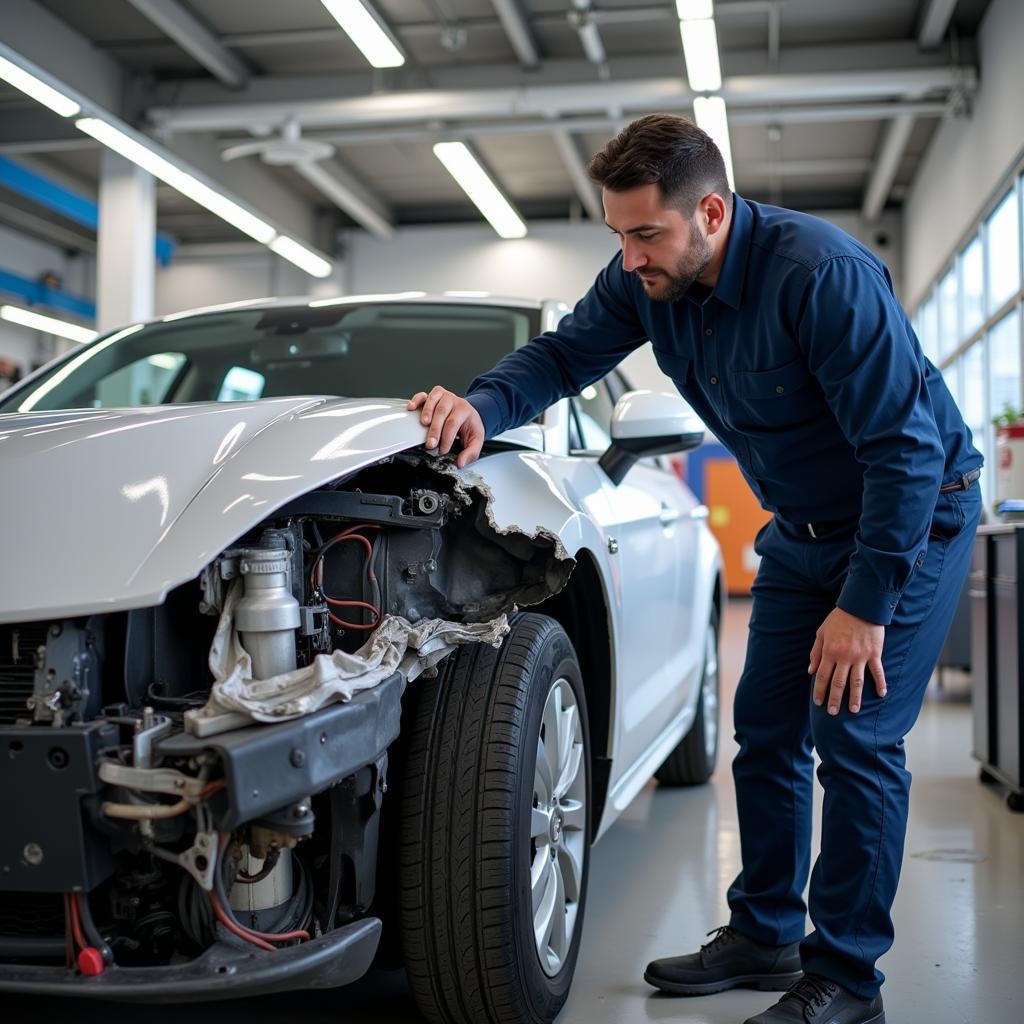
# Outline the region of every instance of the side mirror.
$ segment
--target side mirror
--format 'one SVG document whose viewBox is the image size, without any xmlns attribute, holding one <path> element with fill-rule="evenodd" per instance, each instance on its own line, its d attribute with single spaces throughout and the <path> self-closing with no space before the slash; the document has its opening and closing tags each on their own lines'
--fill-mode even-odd
<svg viewBox="0 0 1024 1024">
<path fill-rule="evenodd" d="M 704 438 L 705 426 L 684 400 L 676 394 L 646 390 L 626 392 L 617 402 L 611 420 L 611 445 L 600 458 L 599 464 L 613 483 L 619 484 L 636 461 L 642 458 L 690 450 L 701 444 Z"/>
</svg>

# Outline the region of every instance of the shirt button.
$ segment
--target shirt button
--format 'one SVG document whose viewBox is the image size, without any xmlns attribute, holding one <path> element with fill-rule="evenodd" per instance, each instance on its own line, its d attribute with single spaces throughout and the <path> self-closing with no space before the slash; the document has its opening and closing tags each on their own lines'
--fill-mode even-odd
<svg viewBox="0 0 1024 1024">
<path fill-rule="evenodd" d="M 704 332 L 706 336 L 711 336 L 713 333 L 713 329 L 709 328 L 706 328 Z"/>
<path fill-rule="evenodd" d="M 782 385 L 778 385 L 775 390 L 777 394 L 783 394 L 785 389 Z"/>
<path fill-rule="evenodd" d="M 712 385 L 716 385 L 718 383 L 718 379 L 717 376 L 711 376 L 709 380 Z"/>
</svg>

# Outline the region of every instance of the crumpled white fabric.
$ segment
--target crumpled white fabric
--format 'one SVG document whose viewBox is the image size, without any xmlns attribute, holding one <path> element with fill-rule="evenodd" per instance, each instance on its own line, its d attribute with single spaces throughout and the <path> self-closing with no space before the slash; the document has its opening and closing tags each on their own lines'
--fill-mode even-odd
<svg viewBox="0 0 1024 1024">
<path fill-rule="evenodd" d="M 499 648 L 509 629 L 506 614 L 488 622 L 460 624 L 441 619 L 423 619 L 414 624 L 402 617 L 387 615 L 355 654 L 342 651 L 317 655 L 310 665 L 267 679 L 253 679 L 251 658 L 243 648 L 234 625 L 234 612 L 243 590 L 237 580 L 228 591 L 209 656 L 209 666 L 215 680 L 206 706 L 189 714 L 194 722 L 228 715 L 224 727 L 231 728 L 255 722 L 277 722 L 309 714 L 332 702 L 350 700 L 355 693 L 375 686 L 398 670 L 410 681 L 431 668 L 462 643 L 483 642 Z M 216 726 L 201 731 L 222 731 Z M 233 713 L 246 715 L 249 723 Z"/>
</svg>

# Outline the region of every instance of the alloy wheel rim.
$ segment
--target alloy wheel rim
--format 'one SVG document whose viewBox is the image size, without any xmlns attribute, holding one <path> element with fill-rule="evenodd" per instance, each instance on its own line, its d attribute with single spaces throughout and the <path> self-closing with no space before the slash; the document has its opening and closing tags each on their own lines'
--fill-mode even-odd
<svg viewBox="0 0 1024 1024">
<path fill-rule="evenodd" d="M 719 691 L 718 682 L 718 665 L 717 634 L 713 624 L 709 624 L 706 638 L 705 665 L 702 686 L 705 752 L 709 760 L 715 757 L 717 749 Z"/>
<path fill-rule="evenodd" d="M 582 888 L 582 876 L 586 846 L 586 769 L 583 759 L 583 734 L 578 703 L 569 682 L 562 676 L 552 683 L 546 698 L 537 739 L 537 759 L 534 776 L 530 839 L 531 867 L 530 875 L 534 937 L 539 959 L 545 974 L 554 978 L 564 965 L 574 934 Z"/>
</svg>

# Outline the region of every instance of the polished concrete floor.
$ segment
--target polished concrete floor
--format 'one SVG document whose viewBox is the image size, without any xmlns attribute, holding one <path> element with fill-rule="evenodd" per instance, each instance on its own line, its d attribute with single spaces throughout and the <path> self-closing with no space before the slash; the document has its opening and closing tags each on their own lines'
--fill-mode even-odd
<svg viewBox="0 0 1024 1024">
<path fill-rule="evenodd" d="M 897 943 L 881 964 L 889 979 L 884 989 L 888 1024 L 994 1024 L 1022 1019 L 1024 999 L 1024 816 L 1010 813 L 999 793 L 977 783 L 977 767 L 970 757 L 971 718 L 962 683 L 932 696 L 907 744 L 914 778 L 906 860 L 895 911 Z M 729 763 L 734 752 L 729 708 L 744 655 L 749 604 L 734 600 L 726 610 L 723 644 L 723 744 L 719 767 L 709 787 L 675 792 L 649 785 L 593 850 L 587 917 L 575 985 L 559 1024 L 631 1024 L 646 1021 L 674 1021 L 689 1024 L 738 1024 L 774 1001 L 773 994 L 741 991 L 700 998 L 671 998 L 655 994 L 641 979 L 648 959 L 695 949 L 706 931 L 726 920 L 725 891 L 739 867 L 738 833 Z M 331 992 L 306 992 L 227 1004 L 146 1008 L 141 1014 L 147 1024 L 244 1020 L 257 1024 L 283 1019 L 354 1024 L 405 1024 L 420 1021 L 400 971 L 374 974 L 352 987 Z M 15 1024 L 42 1021 L 109 1021 L 113 1012 L 136 1016 L 139 1010 L 50 1000 L 4 1000 L 0 1004 L 0 1022 Z"/>
</svg>

